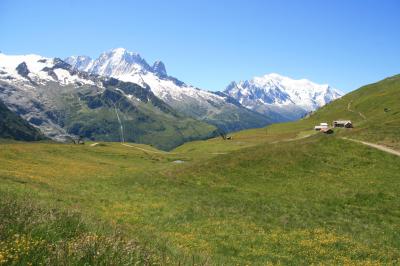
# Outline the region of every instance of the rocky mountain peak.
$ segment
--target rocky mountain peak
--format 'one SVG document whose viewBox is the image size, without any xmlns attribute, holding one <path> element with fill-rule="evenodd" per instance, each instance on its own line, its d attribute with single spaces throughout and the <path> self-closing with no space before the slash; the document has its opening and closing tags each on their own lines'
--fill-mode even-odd
<svg viewBox="0 0 400 266">
<path fill-rule="evenodd" d="M 155 61 L 152 67 L 153 72 L 154 72 L 159 75 L 162 76 L 167 76 L 167 73 L 166 68 L 163 62 L 158 60 L 159 61 Z"/>
</svg>

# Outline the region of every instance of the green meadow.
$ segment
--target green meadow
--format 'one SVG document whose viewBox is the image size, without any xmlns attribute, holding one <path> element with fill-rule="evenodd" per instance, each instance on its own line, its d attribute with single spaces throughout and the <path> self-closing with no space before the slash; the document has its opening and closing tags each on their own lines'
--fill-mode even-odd
<svg viewBox="0 0 400 266">
<path fill-rule="evenodd" d="M 351 93 L 298 122 L 273 125 L 267 128 L 248 130 L 231 134 L 232 140 L 213 139 L 187 143 L 169 152 L 157 150 L 147 145 L 112 143 L 73 145 L 44 142 L 0 142 L 0 264 L 11 265 L 42 264 L 57 265 L 268 265 L 307 265 L 314 264 L 337 265 L 392 265 L 400 263 L 400 157 L 343 139 L 343 136 L 384 144 L 395 148 L 399 147 L 399 88 L 399 77 L 394 77 Z M 317 123 L 338 119 L 352 119 L 355 129 L 341 129 L 330 135 L 315 132 L 311 128 Z"/>
</svg>

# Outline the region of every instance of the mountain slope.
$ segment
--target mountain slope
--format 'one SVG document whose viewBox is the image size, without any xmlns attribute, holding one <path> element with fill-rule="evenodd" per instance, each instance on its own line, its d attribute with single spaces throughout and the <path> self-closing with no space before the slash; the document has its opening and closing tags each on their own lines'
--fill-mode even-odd
<svg viewBox="0 0 400 266">
<path fill-rule="evenodd" d="M 7 107 L 4 103 L 0 101 L 0 138 L 13 139 L 17 140 L 30 141 L 42 140 L 46 138 L 41 133 L 41 132 L 19 116 L 11 111 Z"/>
<path fill-rule="evenodd" d="M 45 58 L 37 55 L 17 56 L 7 56 L 0 53 L 0 98 L 17 113 L 34 125 L 38 127 L 48 136 L 54 139 L 62 140 L 66 135 L 80 135 L 93 140 L 120 141 L 127 141 L 151 144 L 164 149 L 169 149 L 181 144 L 187 140 L 207 138 L 216 134 L 215 127 L 179 114 L 167 104 L 155 96 L 148 86 L 140 86 L 134 83 L 101 77 L 72 69 L 70 65 L 59 59 Z"/>
<path fill-rule="evenodd" d="M 261 127 L 271 123 L 271 120 L 260 114 L 249 110 L 245 108 L 238 103 L 234 104 L 230 100 L 226 95 L 213 93 L 196 88 L 168 75 L 165 66 L 161 61 L 157 61 L 151 66 L 137 53 L 130 52 L 122 48 L 117 48 L 102 54 L 95 60 L 85 56 L 75 56 L 64 59 L 65 61 L 72 65 L 74 69 L 108 77 L 113 77 L 124 81 L 137 83 L 143 86 L 148 85 L 154 94 L 178 111 L 193 118 L 202 120 L 217 126 L 221 129 L 227 131 L 232 131 L 254 127 Z"/>
<path fill-rule="evenodd" d="M 376 83 L 370 84 L 350 93 L 344 97 L 323 108 L 311 116 L 311 121 L 315 121 L 326 120 L 330 122 L 334 120 L 350 118 L 354 123 L 354 129 L 343 132 L 358 138 L 369 141 L 378 142 L 391 146 L 400 147 L 400 136 L 399 132 L 400 124 L 400 75 L 396 75 L 385 79 Z"/>
<path fill-rule="evenodd" d="M 255 77 L 250 80 L 242 81 L 238 83 L 234 82 L 228 85 L 224 92 L 234 98 L 247 108 L 272 117 L 277 121 L 288 121 L 295 120 L 302 117 L 307 113 L 315 110 L 335 99 L 341 97 L 343 93 L 327 85 L 320 85 L 305 79 L 295 80 L 276 74 L 269 74 L 261 77 Z"/>
</svg>

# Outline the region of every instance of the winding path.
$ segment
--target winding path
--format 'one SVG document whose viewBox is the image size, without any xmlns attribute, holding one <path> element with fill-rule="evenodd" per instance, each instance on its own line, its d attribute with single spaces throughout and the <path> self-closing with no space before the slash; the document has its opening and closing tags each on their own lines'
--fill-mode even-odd
<svg viewBox="0 0 400 266">
<path fill-rule="evenodd" d="M 132 145 L 124 143 L 121 143 L 121 145 L 128 147 L 134 148 L 145 152 L 160 154 L 179 154 L 177 153 L 169 152 L 159 151 L 155 151 L 146 149 Z"/>
<path fill-rule="evenodd" d="M 395 155 L 400 156 L 400 151 L 395 150 L 382 145 L 377 144 L 363 141 L 359 140 L 352 139 L 344 137 L 341 138 L 343 139 L 359 143 L 372 147 L 385 152 Z"/>
<path fill-rule="evenodd" d="M 352 101 L 350 101 L 347 106 L 347 110 L 350 112 L 357 113 L 356 111 L 352 110 L 351 107 Z M 365 115 L 360 112 L 358 112 L 359 115 L 365 120 L 367 119 Z"/>
</svg>

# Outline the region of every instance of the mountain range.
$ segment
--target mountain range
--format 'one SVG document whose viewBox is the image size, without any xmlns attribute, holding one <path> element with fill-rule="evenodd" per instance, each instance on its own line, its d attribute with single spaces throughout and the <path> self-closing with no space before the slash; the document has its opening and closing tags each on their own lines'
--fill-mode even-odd
<svg viewBox="0 0 400 266">
<path fill-rule="evenodd" d="M 94 60 L 86 56 L 75 56 L 66 58 L 65 61 L 71 65 L 73 69 L 107 77 L 112 77 L 127 82 L 132 82 L 143 86 L 148 85 L 156 96 L 179 112 L 185 115 L 211 124 L 225 131 L 234 131 L 254 127 L 261 127 L 273 122 L 269 118 L 245 108 L 234 99 L 225 94 L 211 92 L 188 85 L 174 77 L 168 75 L 164 63 L 158 60 L 151 66 L 138 54 L 126 50 L 122 48 L 118 48 L 107 52 L 102 53 L 98 58 Z"/>
<path fill-rule="evenodd" d="M 296 120 L 302 117 L 307 113 L 311 112 L 344 95 L 344 93 L 326 84 L 320 85 L 306 79 L 295 80 L 278 74 L 273 73 L 260 77 L 254 77 L 253 79 L 239 82 L 231 82 L 227 87 L 224 92 L 238 101 L 244 106 L 250 109 L 266 115 L 279 122 Z"/>
<path fill-rule="evenodd" d="M 69 136 L 83 136 L 92 140 L 127 141 L 150 144 L 163 149 L 170 149 L 188 140 L 203 139 L 218 135 L 222 132 L 229 132 L 249 128 L 262 127 L 272 123 L 296 119 L 341 96 L 341 92 L 326 85 L 321 85 L 305 80 L 295 80 L 274 74 L 237 83 L 233 81 L 224 91 L 216 92 L 206 91 L 187 84 L 169 75 L 163 62 L 157 61 L 151 65 L 137 53 L 130 52 L 122 48 L 118 48 L 102 53 L 96 60 L 86 56 L 72 56 L 64 59 L 43 57 L 38 55 L 28 55 L 16 56 L 0 54 L 0 98 L 8 108 L 42 131 L 46 136 L 56 140 L 62 140 Z"/>
<path fill-rule="evenodd" d="M 60 59 L 54 58 L 45 58 L 37 55 L 17 56 L 10 56 L 0 55 L 0 98 L 9 108 L 40 129 L 47 136 L 56 140 L 63 140 L 70 136 L 83 136 L 91 140 L 124 141 L 146 143 L 165 149 L 171 148 L 190 140 L 208 138 L 216 135 L 216 128 L 204 122 L 196 120 L 178 113 L 167 104 L 155 96 L 148 86 L 142 87 L 135 83 L 125 82 L 112 78 L 107 78 L 73 70 L 70 65 Z"/>
</svg>

